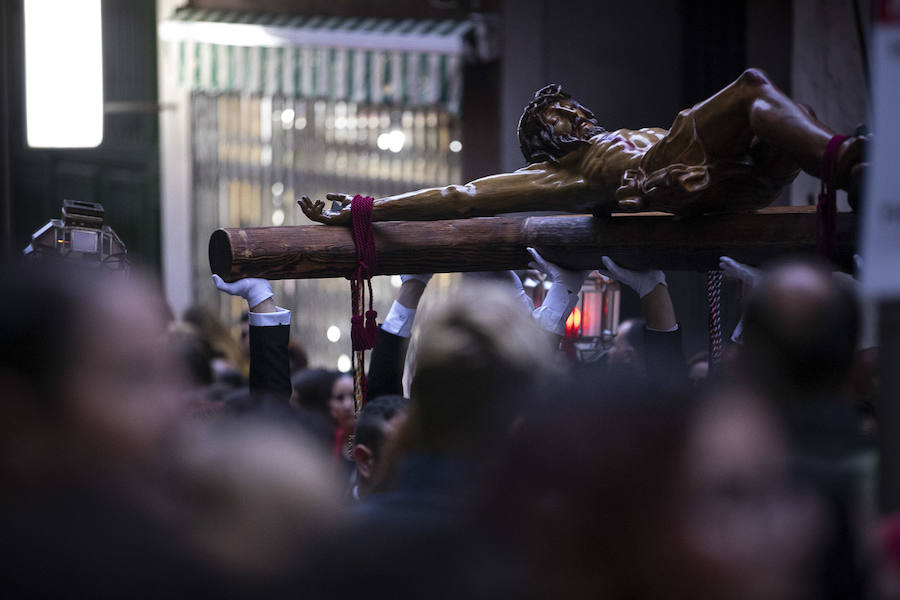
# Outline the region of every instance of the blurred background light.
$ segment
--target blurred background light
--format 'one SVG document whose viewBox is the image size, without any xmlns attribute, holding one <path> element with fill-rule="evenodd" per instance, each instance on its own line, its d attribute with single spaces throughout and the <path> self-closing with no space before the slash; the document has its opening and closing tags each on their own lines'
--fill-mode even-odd
<svg viewBox="0 0 900 600">
<path fill-rule="evenodd" d="M 334 343 L 339 341 L 341 337 L 341 332 L 339 327 L 335 325 L 332 325 L 327 329 L 326 336 L 329 341 Z"/>
<path fill-rule="evenodd" d="M 24 0 L 26 119 L 27 141 L 29 146 L 43 148 L 87 148 L 99 146 L 103 138 L 103 79 L 101 13 L 101 0 Z"/>
</svg>

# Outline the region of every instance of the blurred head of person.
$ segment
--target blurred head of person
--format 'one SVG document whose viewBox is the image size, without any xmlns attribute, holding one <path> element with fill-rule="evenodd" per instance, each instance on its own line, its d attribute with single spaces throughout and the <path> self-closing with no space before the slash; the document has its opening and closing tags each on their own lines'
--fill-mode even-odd
<svg viewBox="0 0 900 600">
<path fill-rule="evenodd" d="M 644 337 L 645 321 L 641 319 L 627 319 L 619 324 L 618 332 L 614 338 L 612 346 L 606 355 L 607 364 L 611 371 L 627 376 L 641 376 L 645 371 L 644 349 L 645 345 Z"/>
<path fill-rule="evenodd" d="M 853 292 L 833 278 L 828 266 L 816 261 L 795 259 L 775 266 L 753 291 L 744 316 L 743 364 L 749 377 L 781 401 L 805 401 L 842 394 L 852 369 L 859 328 L 859 309 Z"/>
<path fill-rule="evenodd" d="M 169 340 L 176 358 L 185 366 L 188 377 L 187 383 L 197 386 L 207 386 L 213 383 L 212 355 L 210 347 L 202 340 L 193 326 L 185 322 L 171 326 L 169 333 Z"/>
<path fill-rule="evenodd" d="M 510 445 L 499 476 L 492 478 L 493 500 L 488 500 L 488 523 L 525 554 L 522 559 L 534 574 L 539 597 L 570 597 L 755 599 L 800 598 L 810 589 L 809 570 L 816 544 L 817 509 L 813 499 L 797 490 L 789 479 L 786 449 L 777 424 L 761 402 L 744 391 L 722 390 L 702 398 L 692 398 L 680 391 L 650 388 L 640 381 L 623 382 L 599 373 L 582 376 L 530 410 Z"/>
<path fill-rule="evenodd" d="M 360 496 L 365 495 L 369 490 L 370 483 L 377 469 L 377 465 L 385 445 L 392 442 L 398 428 L 406 418 L 409 402 L 407 398 L 395 395 L 385 395 L 373 399 L 367 402 L 360 411 L 355 428 L 353 456 L 355 462 L 359 485 L 358 489 Z"/>
<path fill-rule="evenodd" d="M 290 403 L 295 407 L 320 413 L 327 416 L 330 412 L 329 403 L 335 381 L 339 378 L 340 372 L 319 368 L 301 370 L 291 377 L 293 391 Z"/>
<path fill-rule="evenodd" d="M 194 305 L 187 308 L 183 315 L 183 321 L 193 326 L 198 338 L 209 347 L 209 351 L 211 355 L 211 366 L 215 381 L 233 381 L 247 376 L 249 368 L 248 355 L 244 353 L 239 342 L 228 328 L 214 311 L 206 307 L 198 305 Z"/>
<path fill-rule="evenodd" d="M 407 423 L 423 449 L 433 452 L 463 455 L 476 454 L 504 441 L 516 417 L 529 398 L 541 391 L 554 367 L 552 348 L 548 338 L 535 323 L 530 314 L 514 301 L 503 287 L 487 283 L 468 283 L 442 305 L 437 307 L 422 324 L 416 350 L 416 365 L 411 387 L 411 413 Z"/>
<path fill-rule="evenodd" d="M 292 377 L 293 393 L 291 399 L 291 404 L 298 409 L 315 412 L 326 416 L 332 423 L 334 427 L 338 427 L 349 433 L 353 431 L 356 417 L 355 413 L 353 379 L 349 374 L 325 369 L 307 369 L 295 373 Z"/>
<path fill-rule="evenodd" d="M 180 393 L 184 380 L 183 367 L 174 357 L 166 335 L 166 307 L 156 287 L 133 271 L 127 280 L 119 273 L 99 272 L 73 263 L 35 263 L 3 267 L 4 292 L 0 296 L 0 389 L 4 390 L 0 417 L 3 469 L 9 474 L 18 469 L 58 468 L 71 474 L 73 463 L 88 465 L 93 458 L 111 462 L 146 457 L 170 436 L 182 412 Z"/>
<path fill-rule="evenodd" d="M 229 573 L 239 576 L 269 577 L 291 571 L 329 532 L 341 512 L 340 489 L 324 454 L 307 438 L 292 428 L 270 421 L 223 421 L 215 427 L 199 428 L 180 452 L 180 483 L 184 492 L 179 509 L 183 514 L 183 534 L 190 545 Z"/>
<path fill-rule="evenodd" d="M 353 379 L 349 374 L 339 373 L 332 385 L 328 400 L 328 413 L 338 427 L 348 434 L 352 432 L 356 422 Z"/>
<path fill-rule="evenodd" d="M 290 363 L 290 370 L 292 375 L 308 368 L 309 364 L 308 355 L 305 348 L 296 339 L 291 339 L 289 343 L 288 348 Z"/>
</svg>

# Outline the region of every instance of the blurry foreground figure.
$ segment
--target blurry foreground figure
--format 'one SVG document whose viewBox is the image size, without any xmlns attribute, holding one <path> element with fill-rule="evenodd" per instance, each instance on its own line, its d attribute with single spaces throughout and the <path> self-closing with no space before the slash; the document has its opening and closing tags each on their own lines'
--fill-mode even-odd
<svg viewBox="0 0 900 600">
<path fill-rule="evenodd" d="M 355 479 L 350 491 L 351 499 L 359 501 L 370 492 L 374 475 L 377 471 L 386 446 L 394 442 L 397 430 L 406 420 L 409 402 L 405 397 L 394 395 L 383 395 L 370 400 L 363 406 L 356 423 L 354 436 L 353 457 L 356 466 Z"/>
<path fill-rule="evenodd" d="M 82 269 L 75 263 L 35 262 L 3 269 L 4 292 L 0 297 L 0 535 L 0 558 L 4 565 L 0 586 L 3 597 L 123 597 L 250 596 L 272 588 L 319 529 L 327 527 L 339 497 L 326 469 L 302 442 L 261 426 L 223 432 L 215 427 L 187 434 L 182 403 L 183 369 L 167 344 L 164 301 L 149 284 L 132 272 L 130 277 Z"/>
<path fill-rule="evenodd" d="M 172 434 L 181 415 L 178 396 L 184 373 L 166 345 L 165 303 L 145 280 L 89 270 L 74 263 L 32 263 L 26 266 L 7 268 L 3 276 L 4 291 L 0 298 L 0 385 L 4 391 L 0 427 L 4 429 L 0 469 L 5 480 L 33 482 L 44 477 L 78 477 L 86 467 L 89 473 L 116 476 L 115 469 L 123 462 L 130 470 L 136 461 L 150 461 Z"/>
<path fill-rule="evenodd" d="M 532 598 L 691 599 L 764 600 L 814 598 L 817 591 L 811 569 L 816 550 L 819 509 L 813 496 L 796 487 L 790 478 L 787 448 L 775 418 L 755 396 L 739 389 L 720 390 L 697 400 L 636 384 L 623 384 L 607 377 L 589 376 L 565 388 L 565 393 L 543 402 L 527 415 L 522 429 L 510 447 L 499 475 L 494 480 L 481 526 L 491 531 L 496 542 L 517 557 L 508 568 L 524 579 L 517 595 Z"/>
<path fill-rule="evenodd" d="M 875 456 L 873 441 L 861 433 L 859 419 L 849 393 L 859 331 L 859 309 L 853 291 L 834 278 L 828 266 L 815 261 L 794 260 L 779 265 L 764 275 L 753 290 L 744 315 L 742 362 L 749 382 L 774 401 L 787 426 L 795 471 L 819 492 L 826 505 L 829 528 L 826 548 L 819 566 L 824 586 L 822 598 L 865 598 L 867 585 L 862 533 L 874 519 Z"/>
<path fill-rule="evenodd" d="M 551 338 L 506 287 L 484 284 L 468 284 L 421 322 L 408 416 L 396 433 L 396 440 L 377 459 L 385 468 L 358 507 L 356 524 L 350 530 L 324 544 L 304 572 L 304 589 L 316 590 L 322 598 L 498 598 L 479 577 L 472 581 L 463 571 L 492 573 L 493 563 L 483 563 L 467 526 L 471 508 L 509 440 L 529 400 L 544 394 L 554 368 Z"/>
<path fill-rule="evenodd" d="M 506 289 L 488 284 L 470 284 L 434 311 L 422 325 L 416 351 L 416 367 L 410 390 L 411 403 L 409 416 L 399 436 L 396 479 L 390 483 L 390 491 L 372 500 L 384 506 L 406 507 L 416 510 L 444 509 L 466 498 L 499 448 L 505 445 L 514 422 L 529 399 L 541 393 L 553 368 L 551 340 Z M 433 502 L 435 496 L 441 497 L 441 502 Z"/>
</svg>

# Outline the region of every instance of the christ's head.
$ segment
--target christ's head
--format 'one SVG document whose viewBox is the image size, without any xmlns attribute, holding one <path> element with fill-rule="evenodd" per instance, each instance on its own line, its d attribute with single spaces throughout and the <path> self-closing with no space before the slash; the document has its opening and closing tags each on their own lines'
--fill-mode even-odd
<svg viewBox="0 0 900 600">
<path fill-rule="evenodd" d="M 518 125 L 518 135 L 521 149 L 526 160 L 530 163 L 545 161 L 556 162 L 571 151 L 586 144 L 590 138 L 605 131 L 596 120 L 593 113 L 564 91 L 560 84 L 550 84 L 536 92 L 535 96 L 525 109 Z"/>
</svg>

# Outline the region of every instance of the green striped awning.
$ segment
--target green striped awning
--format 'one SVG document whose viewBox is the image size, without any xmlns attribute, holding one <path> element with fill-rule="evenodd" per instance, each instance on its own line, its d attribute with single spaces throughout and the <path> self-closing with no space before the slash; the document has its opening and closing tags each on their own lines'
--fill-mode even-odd
<svg viewBox="0 0 900 600">
<path fill-rule="evenodd" d="M 182 86 L 205 91 L 233 91 L 415 106 L 441 104 L 452 112 L 458 112 L 462 90 L 462 61 L 471 54 L 473 21 L 354 18 L 291 16 L 182 8 L 160 24 L 159 35 L 165 46 L 167 76 Z"/>
</svg>

